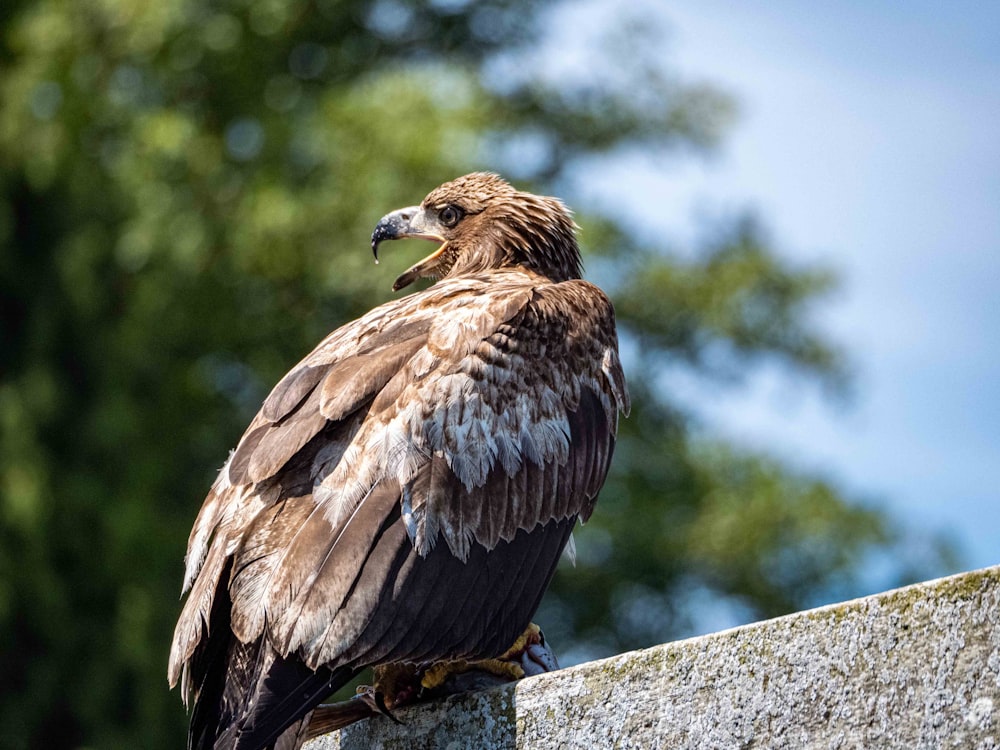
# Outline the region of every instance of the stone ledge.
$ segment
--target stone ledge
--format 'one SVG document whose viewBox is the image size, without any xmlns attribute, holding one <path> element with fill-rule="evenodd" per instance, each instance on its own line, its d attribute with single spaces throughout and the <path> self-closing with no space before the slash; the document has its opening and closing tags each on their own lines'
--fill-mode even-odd
<svg viewBox="0 0 1000 750">
<path fill-rule="evenodd" d="M 307 743 L 307 750 L 401 749 L 439 748 L 445 750 L 592 748 L 661 748 L 698 750 L 716 748 L 793 748 L 845 750 L 868 748 L 1000 748 L 1000 570 L 997 566 L 593 662 L 489 690 L 400 711 L 401 727 L 379 716 Z"/>
</svg>

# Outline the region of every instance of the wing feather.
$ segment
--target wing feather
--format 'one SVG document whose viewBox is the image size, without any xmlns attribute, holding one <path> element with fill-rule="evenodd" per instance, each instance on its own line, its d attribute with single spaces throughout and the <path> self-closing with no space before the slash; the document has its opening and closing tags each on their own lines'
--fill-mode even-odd
<svg viewBox="0 0 1000 750">
<path fill-rule="evenodd" d="M 399 488 L 390 481 L 375 487 L 339 529 L 333 528 L 321 512 L 315 509 L 287 543 L 287 550 L 273 575 L 273 582 L 265 600 L 270 638 L 285 655 L 312 641 L 320 635 L 351 592 L 386 519 L 398 505 Z"/>
<path fill-rule="evenodd" d="M 247 476 L 252 483 L 260 483 L 272 477 L 291 460 L 294 455 L 320 432 L 327 424 L 325 417 L 319 412 L 320 394 L 314 390 L 306 399 L 301 408 L 270 428 L 262 435 L 254 448 L 247 464 Z"/>
<path fill-rule="evenodd" d="M 278 422 L 299 406 L 305 398 L 323 378 L 328 369 L 325 365 L 300 365 L 292 370 L 280 380 L 265 400 L 261 409 L 261 415 L 269 422 Z"/>
<path fill-rule="evenodd" d="M 234 485 L 245 485 L 251 483 L 250 472 L 250 463 L 257 448 L 264 437 L 272 428 L 274 424 L 262 419 L 257 419 L 248 429 L 234 451 L 226 469 L 226 480 Z"/>
<path fill-rule="evenodd" d="M 168 670 L 168 683 L 172 687 L 182 680 L 182 692 L 185 702 L 189 702 L 191 695 L 191 686 L 188 681 L 186 666 L 205 634 L 219 579 L 226 562 L 225 551 L 222 545 L 215 545 L 210 551 L 202 568 L 202 573 L 196 580 L 194 585 L 190 590 L 173 637 Z"/>
<path fill-rule="evenodd" d="M 234 556 L 234 571 L 229 585 L 232 601 L 231 626 L 236 636 L 246 643 L 259 638 L 264 628 L 268 598 L 274 584 L 274 575 L 288 551 L 289 542 L 307 521 L 315 506 L 310 497 L 297 497 L 284 500 L 274 508 L 258 515 L 246 533 L 243 543 Z"/>
<path fill-rule="evenodd" d="M 422 338 L 410 338 L 339 362 L 329 369 L 322 381 L 319 412 L 328 420 L 335 422 L 354 412 L 362 404 L 370 400 L 374 394 L 381 390 L 401 368 L 425 343 Z"/>
</svg>

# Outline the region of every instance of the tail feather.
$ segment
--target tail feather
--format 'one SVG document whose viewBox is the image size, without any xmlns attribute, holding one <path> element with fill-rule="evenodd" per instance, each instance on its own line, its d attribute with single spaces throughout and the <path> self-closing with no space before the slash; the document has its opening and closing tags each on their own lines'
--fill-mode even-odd
<svg viewBox="0 0 1000 750">
<path fill-rule="evenodd" d="M 193 706 L 189 725 L 188 750 L 296 750 L 305 740 L 309 717 L 314 707 L 330 694 L 351 680 L 359 670 L 351 667 L 310 669 L 295 656 L 282 658 L 264 638 L 245 644 L 233 634 L 228 622 L 230 605 L 228 590 L 223 582 L 217 590 L 206 638 L 199 645 L 188 664 L 191 675 Z M 219 579 L 229 581 L 228 570 Z"/>
<path fill-rule="evenodd" d="M 232 727 L 223 735 L 223 739 L 233 738 L 232 743 L 221 746 L 235 750 L 261 750 L 274 747 L 298 748 L 305 740 L 308 719 L 315 707 L 324 699 L 351 680 L 360 670 L 348 666 L 332 670 L 324 667 L 314 672 L 297 659 L 275 659 L 257 693 L 257 699 L 245 719 L 237 726 Z"/>
</svg>

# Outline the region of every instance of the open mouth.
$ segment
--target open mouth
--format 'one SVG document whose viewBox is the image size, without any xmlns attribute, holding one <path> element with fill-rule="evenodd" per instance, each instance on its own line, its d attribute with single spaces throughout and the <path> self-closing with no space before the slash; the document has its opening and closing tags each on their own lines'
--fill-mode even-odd
<svg viewBox="0 0 1000 750">
<path fill-rule="evenodd" d="M 408 286 L 423 276 L 431 274 L 426 273 L 427 269 L 437 265 L 443 253 L 448 245 L 448 242 L 436 235 L 408 235 L 410 236 L 430 240 L 439 241 L 442 243 L 436 250 L 408 269 L 399 276 L 394 282 L 392 287 L 393 291 L 398 291 Z"/>
</svg>

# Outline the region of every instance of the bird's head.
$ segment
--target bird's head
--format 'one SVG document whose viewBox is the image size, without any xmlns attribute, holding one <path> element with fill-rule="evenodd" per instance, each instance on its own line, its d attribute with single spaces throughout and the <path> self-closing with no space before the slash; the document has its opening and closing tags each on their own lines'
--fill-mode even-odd
<svg viewBox="0 0 1000 750">
<path fill-rule="evenodd" d="M 401 209 L 388 214 L 379 221 L 372 235 L 372 248 L 377 260 L 378 247 L 382 241 L 406 238 L 421 238 L 442 243 L 435 251 L 399 276 L 392 287 L 397 291 L 424 277 L 437 279 L 508 267 L 524 266 L 558 282 L 581 276 L 581 260 L 575 233 L 576 227 L 569 210 L 560 200 L 519 191 L 495 174 L 479 172 L 467 175 L 446 183 L 431 191 L 420 205 Z"/>
</svg>

